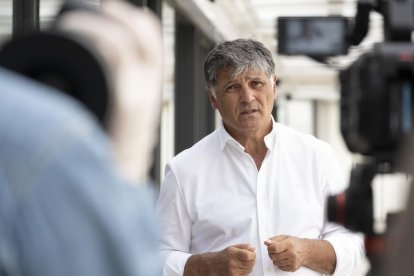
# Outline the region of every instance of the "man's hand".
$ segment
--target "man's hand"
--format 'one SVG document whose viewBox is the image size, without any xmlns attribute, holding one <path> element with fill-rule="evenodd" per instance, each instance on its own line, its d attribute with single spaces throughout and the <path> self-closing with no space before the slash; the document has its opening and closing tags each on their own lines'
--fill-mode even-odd
<svg viewBox="0 0 414 276">
<path fill-rule="evenodd" d="M 332 246 L 328 241 L 322 240 L 303 239 L 291 236 L 281 235 L 268 239 L 264 243 L 267 247 L 269 256 L 275 265 L 280 269 L 284 271 L 294 272 L 302 266 L 305 266 L 316 271 L 327 274 L 331 274 L 334 272 L 336 265 L 336 255 Z"/>
<path fill-rule="evenodd" d="M 247 244 L 240 244 L 231 246 L 219 252 L 201 254 L 191 256 L 187 261 L 184 271 L 184 276 L 200 275 L 223 276 L 240 276 L 249 275 L 254 266 L 256 257 L 255 248 Z"/>
<path fill-rule="evenodd" d="M 288 271 L 293 272 L 300 268 L 304 263 L 309 253 L 305 245 L 301 239 L 295 237 L 282 235 L 280 236 L 276 236 L 264 242 L 267 247 L 269 256 L 275 265 L 280 269 L 284 271 Z"/>
</svg>

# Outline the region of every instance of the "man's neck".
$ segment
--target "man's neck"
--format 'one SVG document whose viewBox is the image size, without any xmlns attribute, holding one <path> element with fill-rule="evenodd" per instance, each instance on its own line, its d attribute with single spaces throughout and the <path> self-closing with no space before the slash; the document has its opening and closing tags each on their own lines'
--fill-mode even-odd
<svg viewBox="0 0 414 276">
<path fill-rule="evenodd" d="M 232 137 L 242 145 L 245 149 L 244 151 L 252 157 L 255 162 L 257 169 L 259 170 L 268 150 L 266 145 L 264 141 L 264 137 L 269 134 L 272 128 L 272 125 L 270 125 L 269 129 L 258 131 L 245 132 L 241 132 L 236 134 L 232 134 L 229 132 Z"/>
<path fill-rule="evenodd" d="M 253 140 L 253 139 L 246 141 L 243 145 L 245 149 L 245 152 L 250 155 L 253 159 L 255 163 L 258 170 L 260 170 L 261 165 L 266 155 L 268 149 L 267 148 L 264 142 L 264 137 L 259 140 Z"/>
</svg>

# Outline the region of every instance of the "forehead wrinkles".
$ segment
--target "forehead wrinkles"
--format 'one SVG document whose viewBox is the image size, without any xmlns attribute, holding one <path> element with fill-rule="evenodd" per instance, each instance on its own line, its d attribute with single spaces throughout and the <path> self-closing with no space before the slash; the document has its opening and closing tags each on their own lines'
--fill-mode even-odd
<svg viewBox="0 0 414 276">
<path fill-rule="evenodd" d="M 266 73 L 260 70 L 250 69 L 254 70 L 245 75 L 242 75 L 249 69 L 243 70 L 245 71 L 238 75 L 234 75 L 234 70 L 228 69 L 222 69 L 218 71 L 220 76 L 215 85 L 210 87 L 214 97 L 217 90 L 221 90 L 226 88 L 229 85 L 235 84 L 247 81 L 248 82 L 255 80 L 263 81 L 266 83 L 270 83 L 271 87 L 273 84 L 273 80 L 272 76 L 267 76 Z"/>
<path fill-rule="evenodd" d="M 242 74 L 247 72 L 248 70 L 252 70 L 256 73 L 263 73 L 268 77 L 270 77 L 262 67 L 258 64 L 250 64 L 243 67 L 233 68 L 231 68 L 231 67 L 227 70 L 230 71 L 233 79 L 235 79 Z"/>
<path fill-rule="evenodd" d="M 244 74 L 248 74 L 242 77 L 244 78 L 246 77 L 249 79 L 260 78 L 267 77 L 265 78 L 270 78 L 271 77 L 266 74 L 266 72 L 259 69 L 248 66 L 248 67 L 241 69 L 236 70 L 235 68 L 231 68 L 223 69 L 219 70 L 221 76 L 224 72 L 225 75 L 226 73 L 226 77 L 229 77 L 228 81 L 232 81 L 236 80 L 242 76 Z"/>
</svg>

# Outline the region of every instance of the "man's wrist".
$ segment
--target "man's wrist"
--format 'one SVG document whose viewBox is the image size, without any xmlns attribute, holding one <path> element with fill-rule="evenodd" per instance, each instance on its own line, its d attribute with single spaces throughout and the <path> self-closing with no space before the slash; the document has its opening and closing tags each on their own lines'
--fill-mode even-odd
<svg viewBox="0 0 414 276">
<path fill-rule="evenodd" d="M 310 266 L 312 261 L 310 256 L 312 256 L 312 250 L 313 244 L 311 243 L 315 240 L 305 239 L 301 239 L 302 247 L 302 253 L 301 251 L 303 258 L 302 265 L 308 267 Z"/>
<path fill-rule="evenodd" d="M 336 255 L 334 250 L 332 246 L 329 241 L 321 240 L 303 239 L 304 249 L 306 252 L 304 260 L 303 265 L 319 272 L 331 274 L 335 271 L 336 263 Z"/>
<path fill-rule="evenodd" d="M 201 262 L 200 261 L 200 256 L 198 255 L 193 255 L 189 257 L 185 265 L 184 270 L 183 276 L 189 276 L 194 275 L 198 272 L 196 271 L 197 263 Z"/>
<path fill-rule="evenodd" d="M 212 258 L 214 253 L 206 253 L 204 254 L 198 254 L 190 256 L 187 261 L 184 268 L 184 272 L 183 276 L 208 275 L 209 274 L 211 270 L 210 266 L 211 262 L 211 258 Z"/>
</svg>

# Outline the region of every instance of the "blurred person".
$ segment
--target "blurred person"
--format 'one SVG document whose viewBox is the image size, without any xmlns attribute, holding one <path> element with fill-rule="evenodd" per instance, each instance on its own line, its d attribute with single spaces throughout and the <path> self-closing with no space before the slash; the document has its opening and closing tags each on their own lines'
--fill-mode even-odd
<svg viewBox="0 0 414 276">
<path fill-rule="evenodd" d="M 0 275 L 14 276 L 99 275 L 147 276 L 160 274 L 156 250 L 157 230 L 154 221 L 152 195 L 143 187 L 135 187 L 126 183 L 116 167 L 108 139 L 97 125 L 94 119 L 79 105 L 64 95 L 0 68 L 0 166 Z"/>
<path fill-rule="evenodd" d="M 103 2 L 99 12 L 76 10 L 62 14 L 54 31 L 71 33 L 73 39 L 86 40 L 101 58 L 108 70 L 114 89 L 105 133 L 82 103 L 56 90 L 0 68 L 0 275 L 14 276 L 29 275 L 49 276 L 62 275 L 119 275 L 148 276 L 160 274 L 157 250 L 157 229 L 154 214 L 153 194 L 145 187 L 135 187 L 130 183 L 146 183 L 159 115 L 162 69 L 162 48 L 160 24 L 152 15 L 126 2 L 109 0 Z M 81 62 L 78 57 L 73 57 L 73 63 Z"/>
<path fill-rule="evenodd" d="M 364 250 L 362 235 L 351 232 L 338 225 L 327 222 L 325 211 L 327 195 L 344 190 L 345 183 L 333 151 L 327 143 L 275 122 L 271 114 L 276 96 L 276 77 L 274 73 L 275 65 L 270 52 L 259 41 L 239 39 L 221 43 L 207 55 L 204 66 L 207 92 L 212 108 L 218 110 L 222 118 L 221 126 L 192 147 L 179 154 L 168 163 L 157 206 L 157 213 L 161 219 L 161 248 L 164 275 L 320 275 L 325 274 L 342 275 L 352 275 L 353 270 L 363 258 Z"/>
</svg>

